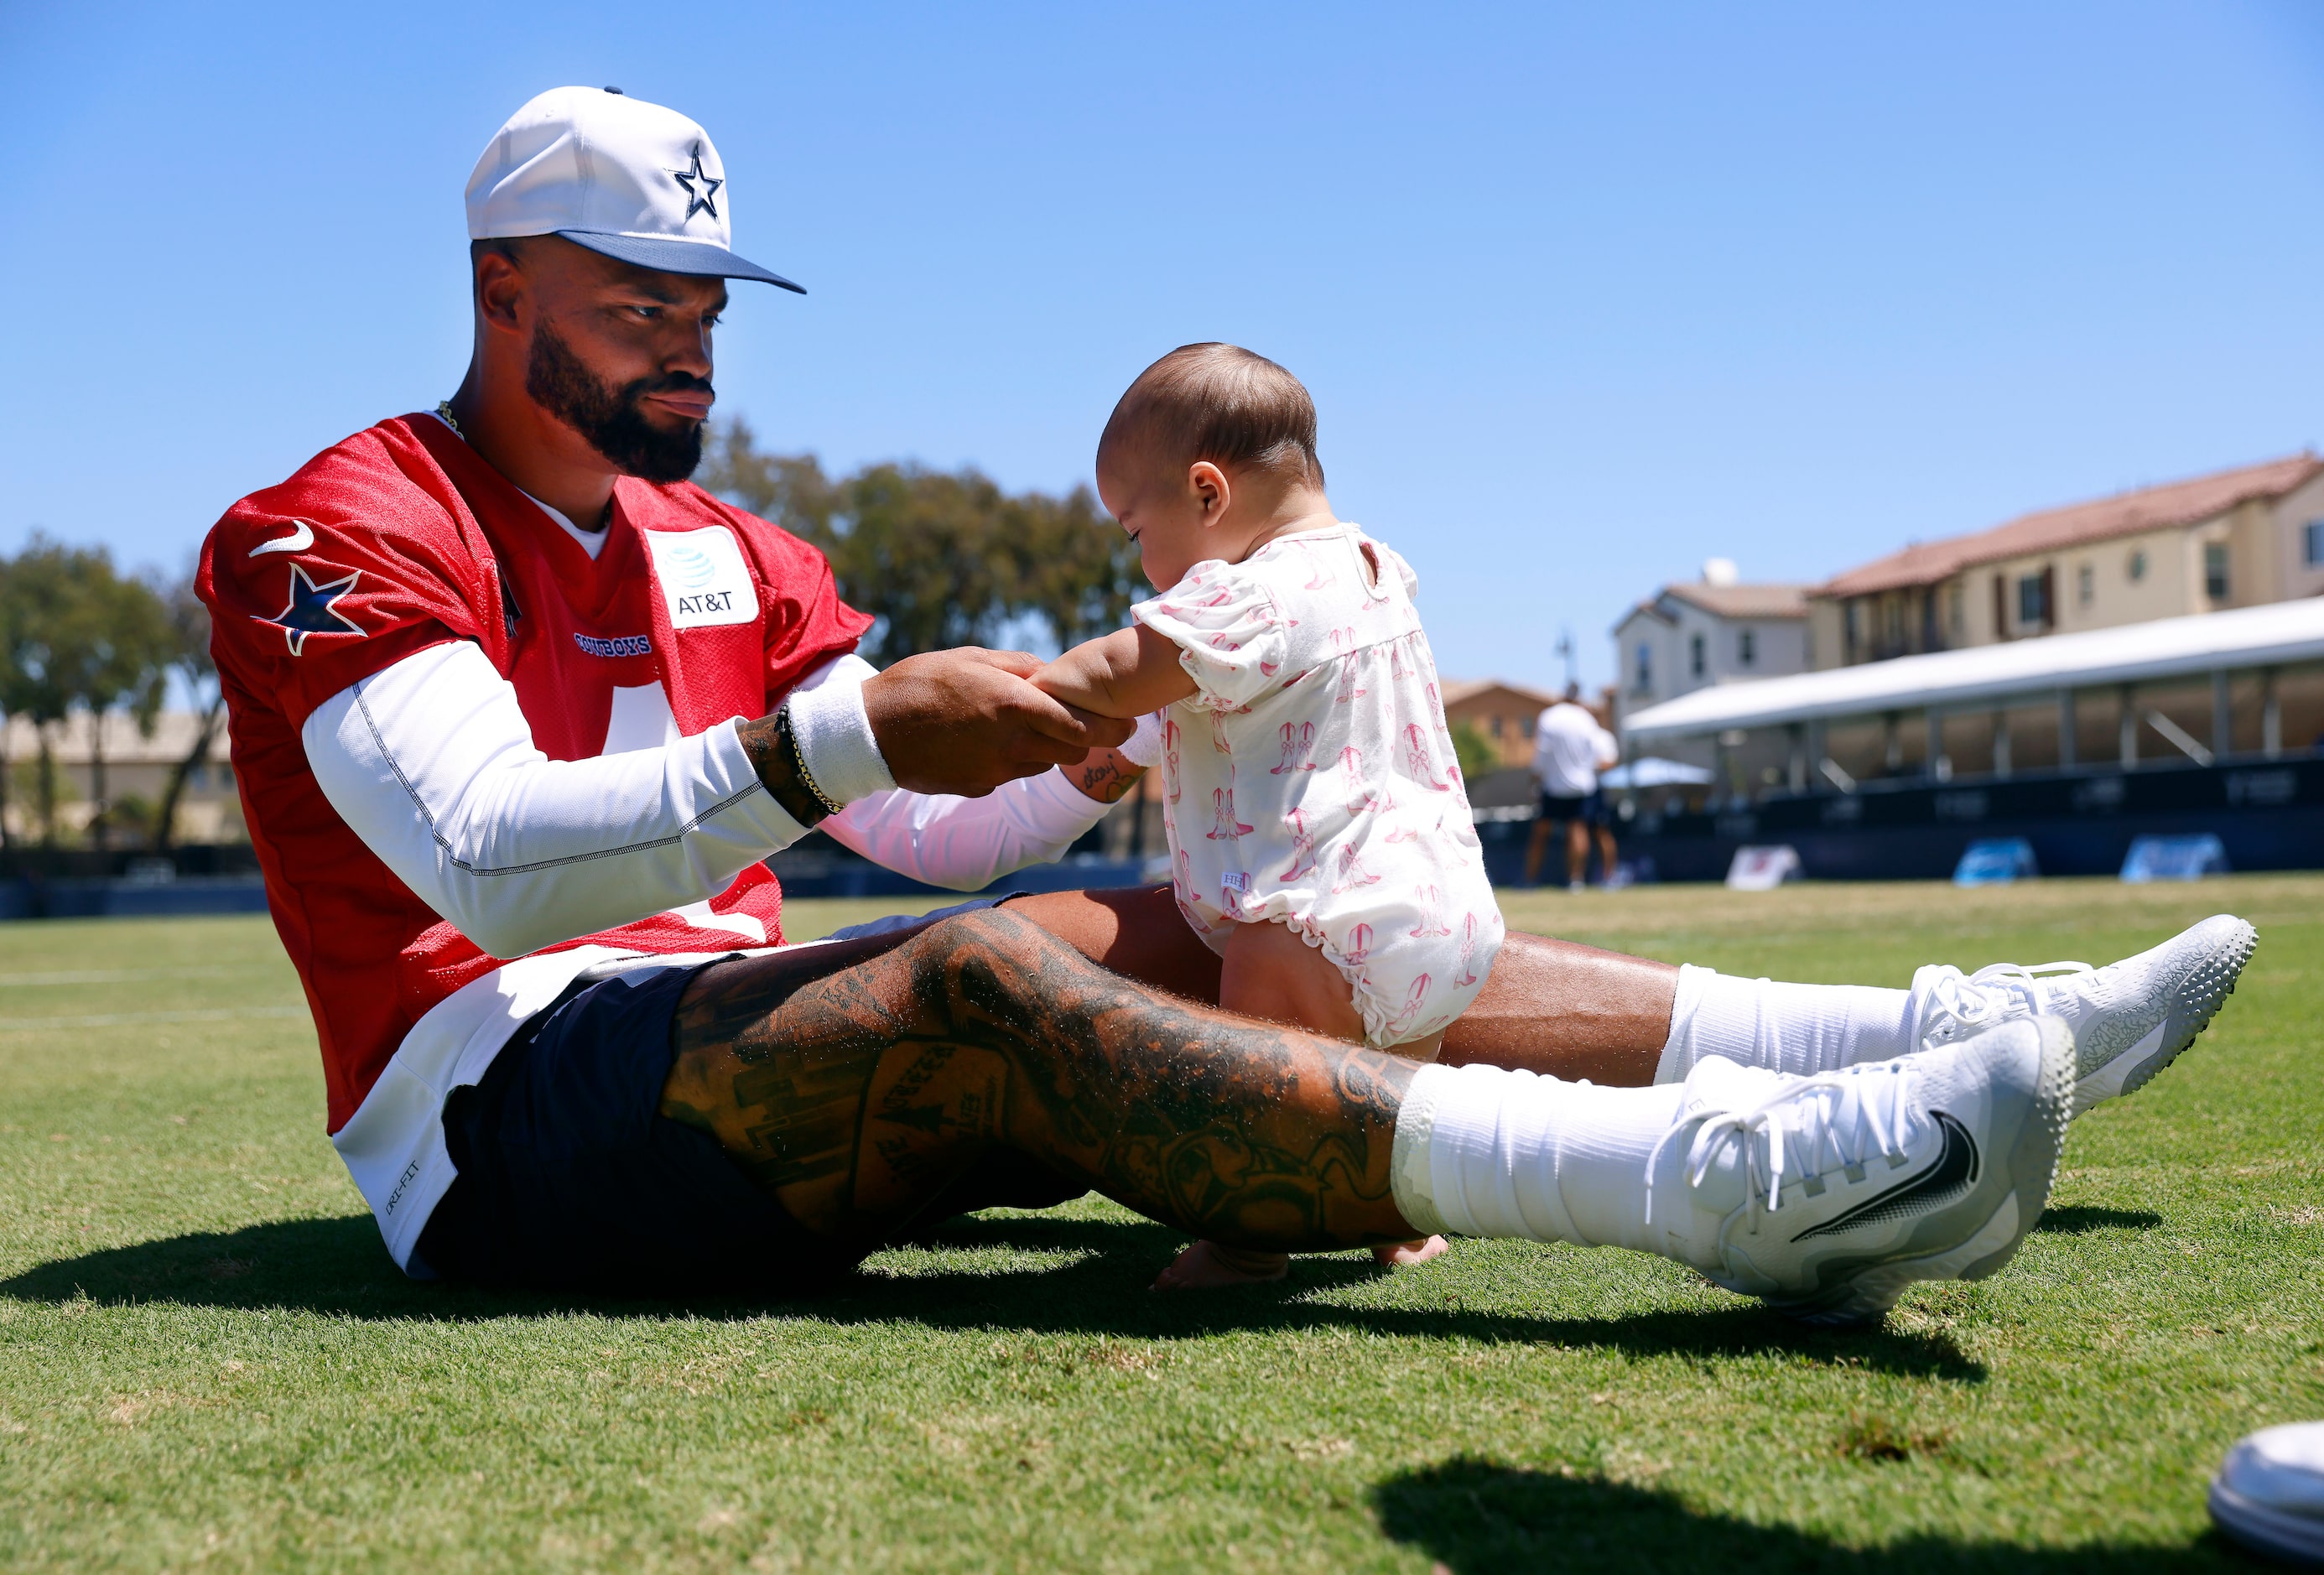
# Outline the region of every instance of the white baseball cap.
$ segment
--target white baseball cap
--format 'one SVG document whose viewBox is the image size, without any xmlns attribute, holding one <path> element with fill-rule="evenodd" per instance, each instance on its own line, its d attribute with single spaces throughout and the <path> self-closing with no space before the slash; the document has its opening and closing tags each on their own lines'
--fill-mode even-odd
<svg viewBox="0 0 2324 1575">
<path fill-rule="evenodd" d="M 553 235 L 620 261 L 659 272 L 761 281 L 803 294 L 804 288 L 732 252 L 730 196 L 723 163 L 708 136 L 696 122 L 669 108 L 626 97 L 619 89 L 566 87 L 542 93 L 521 107 L 495 134 L 475 166 L 466 194 L 469 235 L 477 240 Z"/>
</svg>

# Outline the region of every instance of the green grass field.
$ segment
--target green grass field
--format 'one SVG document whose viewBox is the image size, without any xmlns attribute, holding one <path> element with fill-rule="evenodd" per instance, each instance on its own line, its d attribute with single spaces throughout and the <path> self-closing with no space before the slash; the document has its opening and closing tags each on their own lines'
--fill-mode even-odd
<svg viewBox="0 0 2324 1575">
<path fill-rule="evenodd" d="M 2250 877 L 2170 889 L 2063 880 L 1985 893 L 1927 885 L 1508 896 L 1511 926 L 1756 974 L 1901 984 L 1917 961 L 2111 960 L 2222 908 L 2260 926 L 2260 953 L 2213 1030 L 2152 1088 L 2075 1126 L 2051 1213 L 2009 1269 L 1984 1285 L 1917 1289 L 1876 1333 L 1809 1334 L 1655 1259 L 1470 1241 L 1430 1266 L 1383 1274 L 1359 1254 L 1303 1259 L 1285 1287 L 1166 1300 L 1144 1288 L 1182 1239 L 1105 1203 L 959 1220 L 874 1258 L 844 1294 L 814 1303 L 681 1305 L 496 1298 L 403 1282 L 321 1132 L 321 1077 L 299 989 L 263 920 L 0 926 L 0 1562 L 11 1568 L 1064 1569 L 1535 1569 L 2207 1568 L 2240 1561 L 2206 1528 L 2203 1484 L 2229 1441 L 2255 1426 L 2324 1412 L 2324 878 Z M 863 917 L 875 905 L 798 903 L 795 936 Z"/>
</svg>

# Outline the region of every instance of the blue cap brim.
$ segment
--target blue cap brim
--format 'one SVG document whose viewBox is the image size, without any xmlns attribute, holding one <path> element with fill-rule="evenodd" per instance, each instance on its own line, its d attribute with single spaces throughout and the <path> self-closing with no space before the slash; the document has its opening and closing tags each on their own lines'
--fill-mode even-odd
<svg viewBox="0 0 2324 1575">
<path fill-rule="evenodd" d="M 555 232 L 562 238 L 609 257 L 650 270 L 696 276 L 732 278 L 762 281 L 804 295 L 804 287 L 714 244 L 669 239 L 569 230 Z"/>
</svg>

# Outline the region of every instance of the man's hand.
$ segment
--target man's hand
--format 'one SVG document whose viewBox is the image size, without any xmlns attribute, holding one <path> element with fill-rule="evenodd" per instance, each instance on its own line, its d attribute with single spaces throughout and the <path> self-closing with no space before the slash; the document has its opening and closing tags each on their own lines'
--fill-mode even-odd
<svg viewBox="0 0 2324 1575">
<path fill-rule="evenodd" d="M 883 759 L 899 787 L 918 792 L 981 797 L 1008 780 L 1082 762 L 1092 750 L 1120 743 L 1133 732 L 1133 722 L 1096 716 L 1052 699 L 1025 680 L 1045 664 L 1027 653 L 966 648 L 908 657 L 862 683 L 864 707 Z"/>
</svg>

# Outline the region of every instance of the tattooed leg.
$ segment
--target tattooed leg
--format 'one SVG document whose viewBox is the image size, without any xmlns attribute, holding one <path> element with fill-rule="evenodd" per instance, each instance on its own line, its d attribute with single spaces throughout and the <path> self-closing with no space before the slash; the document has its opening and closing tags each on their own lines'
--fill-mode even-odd
<svg viewBox="0 0 2324 1575">
<path fill-rule="evenodd" d="M 1414 1064 L 1296 1030 L 1259 1025 L 1171 998 L 1106 972 L 1010 907 L 945 920 L 834 973 L 825 959 L 779 953 L 706 969 L 681 1002 L 662 1113 L 709 1131 L 810 1230 L 859 1243 L 890 1237 L 987 1152 L 1010 1149 L 1160 1221 L 1236 1246 L 1311 1251 L 1412 1238 L 1391 1199 L 1388 1169 L 1397 1111 Z"/>
<path fill-rule="evenodd" d="M 1445 1034 L 1440 1059 L 1449 1065 L 1480 1062 L 1605 1086 L 1643 1086 L 1651 1082 L 1669 1032 L 1678 971 L 1665 963 L 1513 931 L 1508 935 L 1480 996 Z M 1195 1000 L 1217 1002 L 1222 961 L 1184 924 L 1166 887 L 1116 891 L 1065 892 L 1023 898 L 1008 906 L 1118 972 Z"/>
</svg>

